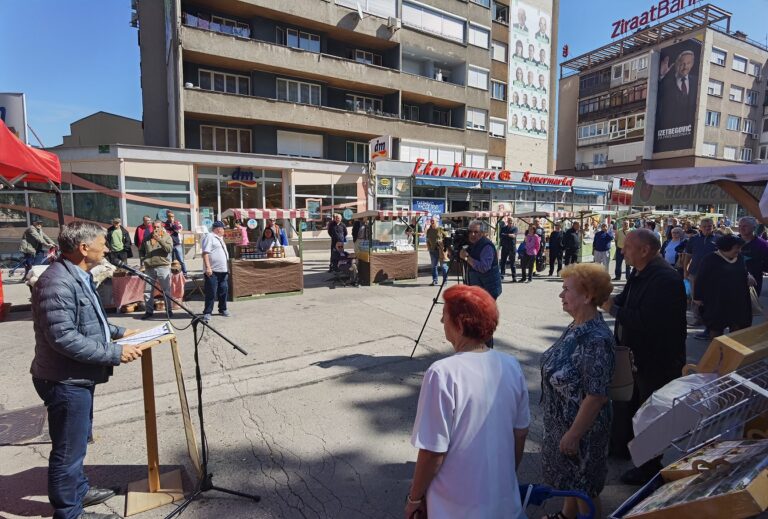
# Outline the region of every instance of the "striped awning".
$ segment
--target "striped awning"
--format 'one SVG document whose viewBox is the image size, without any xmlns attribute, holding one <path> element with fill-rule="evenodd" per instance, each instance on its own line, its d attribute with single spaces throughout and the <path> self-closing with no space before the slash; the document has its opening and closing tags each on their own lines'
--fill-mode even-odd
<svg viewBox="0 0 768 519">
<path fill-rule="evenodd" d="M 579 216 L 579 214 L 577 213 L 566 211 L 555 211 L 549 213 L 550 218 L 555 219 L 570 218 L 574 218 Z"/>
<path fill-rule="evenodd" d="M 258 219 L 291 219 L 295 218 L 304 219 L 308 218 L 308 211 L 304 209 L 252 209 L 236 208 L 234 209 L 229 209 L 223 212 L 221 217 L 226 218 L 232 216 L 237 220 Z"/>
<path fill-rule="evenodd" d="M 462 211 L 458 212 L 444 213 L 441 218 L 495 218 L 499 218 L 513 216 L 514 213 L 510 211 Z"/>
<path fill-rule="evenodd" d="M 414 218 L 428 216 L 430 212 L 424 211 L 402 210 L 372 210 L 353 214 L 352 219 L 360 219 L 371 218 L 379 220 L 389 220 L 397 218 Z"/>
</svg>

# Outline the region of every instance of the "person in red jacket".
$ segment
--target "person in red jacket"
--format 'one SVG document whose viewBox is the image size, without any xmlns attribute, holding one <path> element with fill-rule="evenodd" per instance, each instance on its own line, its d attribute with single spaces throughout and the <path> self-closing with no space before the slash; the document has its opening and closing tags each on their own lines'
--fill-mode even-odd
<svg viewBox="0 0 768 519">
<path fill-rule="evenodd" d="M 153 231 L 153 227 L 152 218 L 146 214 L 143 218 L 143 222 L 141 225 L 137 226 L 134 235 L 134 243 L 139 250 L 140 250 L 143 242 L 147 239 L 151 238 Z M 143 258 L 140 259 L 143 266 Z"/>
</svg>

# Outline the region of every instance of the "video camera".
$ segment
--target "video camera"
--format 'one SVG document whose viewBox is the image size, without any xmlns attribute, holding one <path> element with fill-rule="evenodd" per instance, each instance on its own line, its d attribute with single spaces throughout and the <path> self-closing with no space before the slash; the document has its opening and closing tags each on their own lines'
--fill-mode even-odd
<svg viewBox="0 0 768 519">
<path fill-rule="evenodd" d="M 466 246 L 470 245 L 468 228 L 455 228 L 451 235 L 444 238 L 444 245 L 447 251 L 451 251 L 454 257 L 458 257 L 459 252 Z"/>
</svg>

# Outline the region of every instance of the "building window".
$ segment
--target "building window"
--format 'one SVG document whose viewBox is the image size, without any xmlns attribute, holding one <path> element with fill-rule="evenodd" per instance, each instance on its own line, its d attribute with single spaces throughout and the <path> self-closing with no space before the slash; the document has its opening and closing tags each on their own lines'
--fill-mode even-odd
<svg viewBox="0 0 768 519">
<path fill-rule="evenodd" d="M 488 90 L 488 81 L 489 73 L 487 69 L 483 69 L 475 66 L 470 65 L 468 68 L 468 86 L 485 90 Z"/>
<path fill-rule="evenodd" d="M 250 78 L 244 76 L 215 72 L 208 70 L 200 69 L 198 72 L 198 85 L 200 89 L 244 95 L 250 95 Z"/>
<path fill-rule="evenodd" d="M 761 146 L 759 149 L 759 159 L 762 160 L 768 160 L 768 146 Z"/>
<path fill-rule="evenodd" d="M 308 51 L 318 53 L 320 52 L 320 38 L 318 35 L 294 29 L 287 29 L 280 27 L 276 27 L 277 43 L 283 45 Z"/>
<path fill-rule="evenodd" d="M 362 63 L 373 65 L 382 66 L 382 55 L 376 54 L 362 50 L 357 49 L 355 52 L 355 61 Z"/>
<path fill-rule="evenodd" d="M 320 95 L 321 89 L 320 85 L 285 79 L 277 79 L 277 100 L 282 101 L 320 106 Z"/>
<path fill-rule="evenodd" d="M 728 146 L 724 146 L 723 151 L 723 158 L 727 160 L 736 160 L 736 156 L 737 148 L 735 147 Z"/>
<path fill-rule="evenodd" d="M 740 130 L 741 122 L 741 118 L 737 116 L 733 115 L 729 115 L 727 121 L 727 129 L 733 131 L 738 131 Z"/>
<path fill-rule="evenodd" d="M 247 153 L 251 153 L 251 131 L 245 129 L 229 128 L 200 125 L 200 149 L 207 150 L 223 151 Z"/>
<path fill-rule="evenodd" d="M 432 112 L 432 124 L 444 126 L 451 126 L 451 113 L 450 109 L 441 110 L 435 107 Z"/>
<path fill-rule="evenodd" d="M 503 62 L 507 62 L 507 51 L 508 47 L 505 43 L 494 40 L 492 43 L 492 48 L 491 55 L 492 59 L 498 61 Z"/>
<path fill-rule="evenodd" d="M 190 26 L 222 33 L 229 34 L 245 38 L 250 38 L 250 27 L 248 24 L 239 22 L 231 19 L 218 16 L 210 16 L 200 14 L 196 16 L 190 13 L 184 13 L 185 24 Z"/>
<path fill-rule="evenodd" d="M 628 138 L 641 137 L 644 133 L 644 124 L 645 114 L 632 115 L 634 116 L 622 117 L 617 119 L 613 119 L 608 122 L 608 133 L 611 140 Z"/>
<path fill-rule="evenodd" d="M 487 111 L 482 109 L 477 108 L 467 107 L 467 120 L 466 125 L 467 129 L 472 129 L 485 131 L 486 129 Z"/>
<path fill-rule="evenodd" d="M 323 158 L 323 136 L 315 134 L 293 132 L 277 130 L 277 155 L 283 155 L 316 158 Z"/>
<path fill-rule="evenodd" d="M 360 142 L 346 141 L 346 162 L 367 163 L 369 159 L 369 144 L 366 142 Z"/>
<path fill-rule="evenodd" d="M 705 122 L 706 126 L 711 126 L 718 127 L 720 123 L 720 118 L 721 114 L 720 112 L 707 110 L 706 113 L 706 120 Z"/>
<path fill-rule="evenodd" d="M 748 72 L 750 76 L 759 77 L 759 75 L 760 77 L 761 67 L 760 63 L 750 61 L 749 66 Z"/>
<path fill-rule="evenodd" d="M 578 129 L 578 140 L 589 139 L 599 137 L 606 135 L 606 122 L 600 122 L 581 126 Z"/>
<path fill-rule="evenodd" d="M 707 142 L 703 143 L 702 151 L 704 156 L 709 157 L 716 157 L 717 151 L 717 144 L 715 143 L 705 143 Z"/>
<path fill-rule="evenodd" d="M 606 153 L 594 153 L 593 156 L 593 166 L 601 166 L 606 165 L 607 155 Z"/>
<path fill-rule="evenodd" d="M 758 104 L 759 96 L 759 92 L 754 90 L 747 90 L 746 93 L 746 98 L 745 100 L 746 104 L 750 105 L 755 106 Z"/>
<path fill-rule="evenodd" d="M 473 3 L 481 5 L 487 8 L 491 7 L 490 6 L 490 0 L 471 0 Z"/>
<path fill-rule="evenodd" d="M 491 98 L 502 101 L 506 101 L 507 97 L 507 87 L 506 83 L 494 80 L 491 80 Z"/>
<path fill-rule="evenodd" d="M 762 131 L 764 132 L 768 132 L 768 118 L 763 120 Z"/>
<path fill-rule="evenodd" d="M 492 8 L 492 16 L 494 21 L 505 24 L 509 24 L 509 9 L 507 5 L 501 4 L 493 1 Z"/>
<path fill-rule="evenodd" d="M 710 58 L 710 62 L 721 66 L 725 66 L 727 56 L 727 52 L 713 47 L 712 52 Z"/>
<path fill-rule="evenodd" d="M 465 41 L 465 21 L 460 18 L 452 16 L 442 11 L 435 10 L 423 5 L 408 2 L 404 1 L 402 5 L 402 23 L 420 30 L 433 33 L 445 38 L 463 42 Z"/>
<path fill-rule="evenodd" d="M 486 153 L 481 151 L 473 151 L 467 150 L 465 156 L 466 154 L 466 160 L 464 165 L 468 167 L 485 168 Z"/>
<path fill-rule="evenodd" d="M 748 61 L 746 58 L 735 55 L 734 54 L 732 62 L 732 69 L 739 72 L 746 73 Z"/>
<path fill-rule="evenodd" d="M 385 18 L 397 16 L 397 0 L 335 0 L 335 3 L 352 9 L 356 12 L 359 8 L 364 12 L 376 15 Z"/>
<path fill-rule="evenodd" d="M 506 126 L 506 120 L 501 119 L 490 118 L 490 125 L 489 134 L 494 137 L 504 138 L 506 134 L 505 132 Z"/>
<path fill-rule="evenodd" d="M 354 94 L 346 94 L 346 106 L 348 110 L 355 111 L 363 111 L 369 113 L 381 113 L 383 104 L 381 99 L 372 98 Z"/>
<path fill-rule="evenodd" d="M 742 131 L 745 133 L 750 134 L 754 134 L 755 132 L 755 121 L 747 118 L 742 119 Z"/>
<path fill-rule="evenodd" d="M 472 45 L 487 49 L 489 48 L 490 33 L 489 29 L 474 25 L 470 23 L 468 31 L 468 43 Z"/>
<path fill-rule="evenodd" d="M 711 79 L 710 79 L 708 84 L 707 93 L 713 96 L 722 97 L 723 93 L 723 86 L 724 86 L 723 82 Z"/>
<path fill-rule="evenodd" d="M 729 92 L 729 100 L 741 103 L 743 101 L 744 93 L 745 88 L 731 85 Z"/>
<path fill-rule="evenodd" d="M 426 161 L 431 161 L 436 164 L 449 165 L 463 162 L 463 148 L 455 148 L 447 147 L 436 144 L 408 141 L 401 141 L 400 148 L 400 161 L 413 162 L 420 158 Z"/>
<path fill-rule="evenodd" d="M 752 148 L 744 147 L 746 148 L 741 148 L 740 153 L 739 160 L 743 162 L 751 162 L 752 158 Z"/>
<path fill-rule="evenodd" d="M 419 106 L 413 105 L 403 104 L 402 107 L 402 116 L 401 114 L 402 119 L 412 121 L 419 121 Z"/>
<path fill-rule="evenodd" d="M 504 161 L 503 157 L 499 157 L 489 156 L 487 159 L 487 168 L 495 170 L 500 170 L 504 168 Z"/>
</svg>

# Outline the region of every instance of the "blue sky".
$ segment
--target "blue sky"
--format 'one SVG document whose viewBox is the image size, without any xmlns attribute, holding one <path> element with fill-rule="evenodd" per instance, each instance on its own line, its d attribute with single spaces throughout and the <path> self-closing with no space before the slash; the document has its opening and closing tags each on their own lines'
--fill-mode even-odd
<svg viewBox="0 0 768 519">
<path fill-rule="evenodd" d="M 94 112 L 105 111 L 138 119 L 142 116 L 138 40 L 138 31 L 130 26 L 130 0 L 0 0 L 0 16 L 5 23 L 0 35 L 0 92 L 22 92 L 26 93 L 28 122 L 48 147 L 60 144 L 63 136 L 69 134 L 69 124 Z M 569 45 L 572 57 L 611 42 L 612 21 L 641 14 L 658 0 L 561 0 L 559 50 L 564 43 Z M 734 13 L 731 28 L 745 31 L 750 38 L 765 43 L 767 34 L 768 0 L 720 0 L 714 3 Z M 37 141 L 30 135 L 30 142 L 37 145 Z"/>
</svg>

